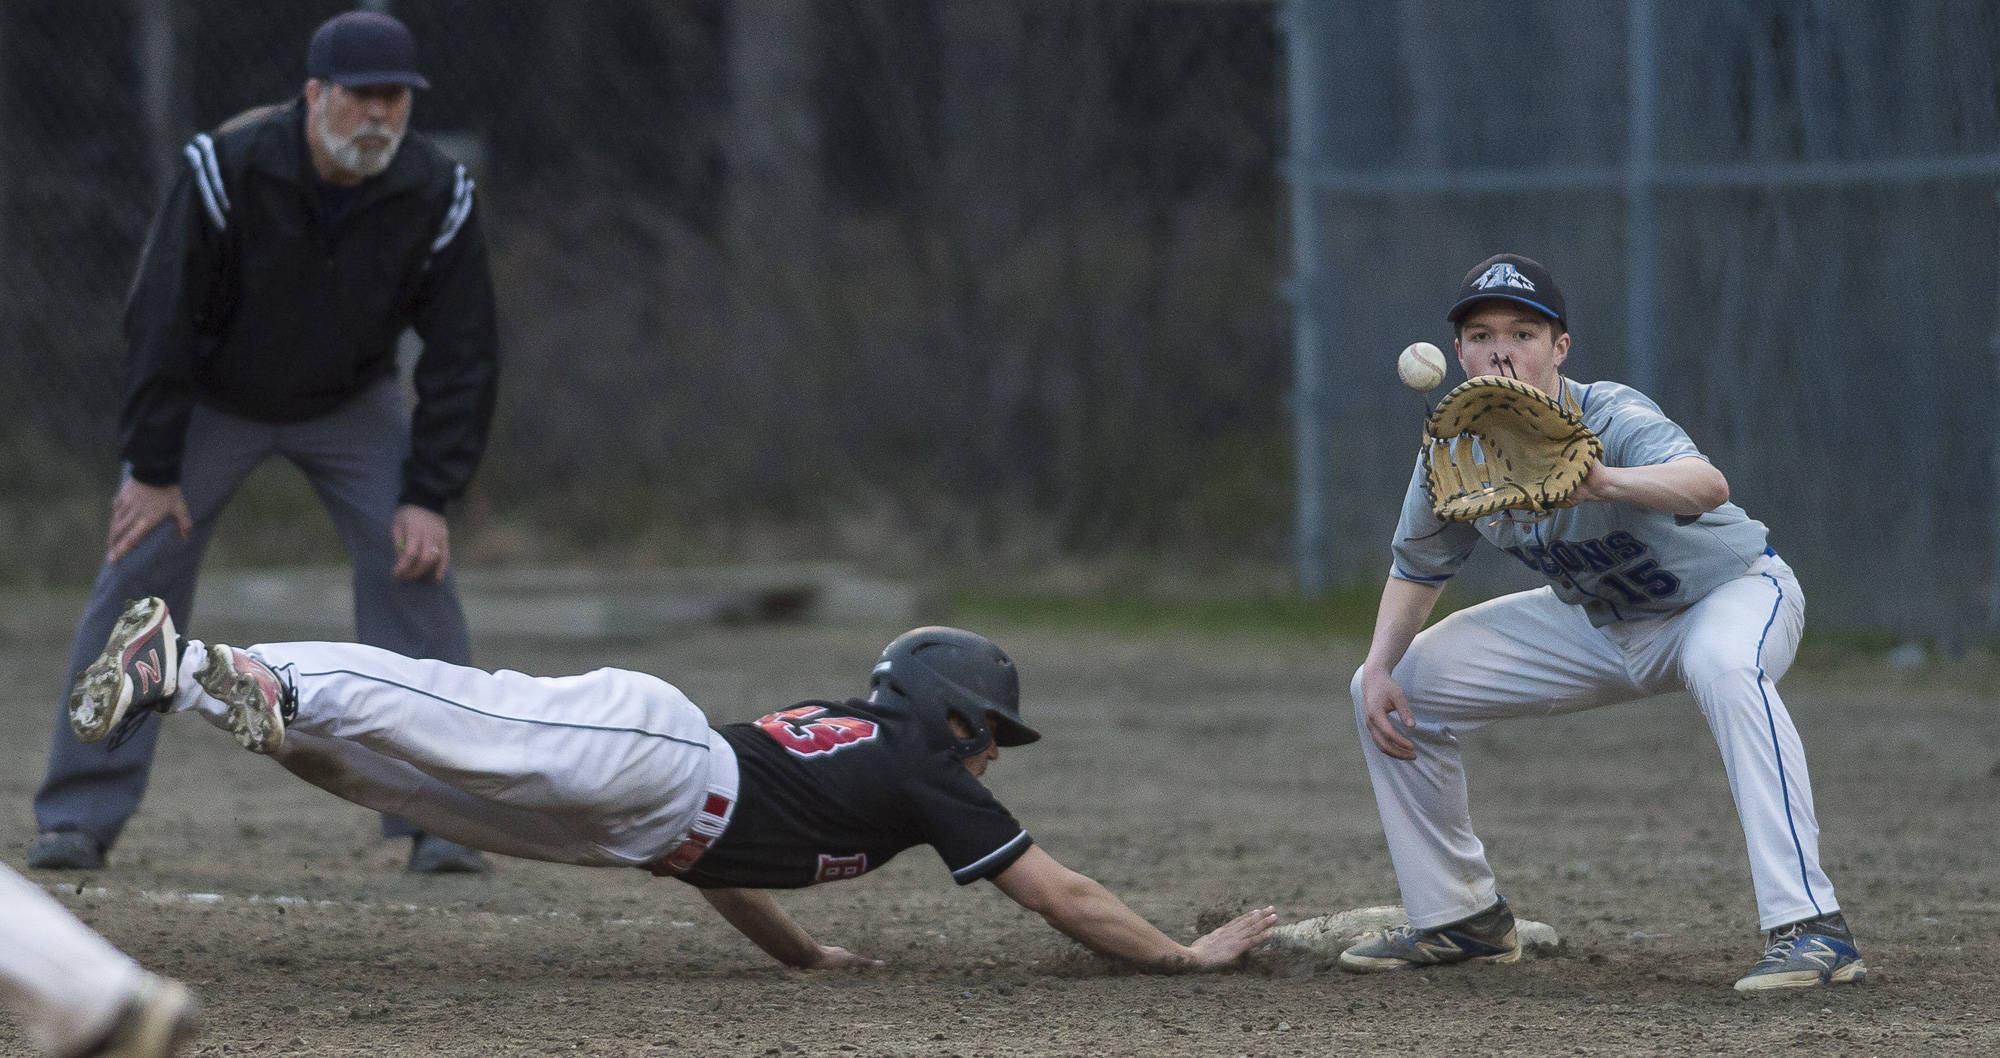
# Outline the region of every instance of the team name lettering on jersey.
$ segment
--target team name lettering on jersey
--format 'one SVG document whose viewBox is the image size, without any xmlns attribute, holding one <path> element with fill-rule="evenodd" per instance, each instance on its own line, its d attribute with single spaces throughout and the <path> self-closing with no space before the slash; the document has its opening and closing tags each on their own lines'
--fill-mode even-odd
<svg viewBox="0 0 2000 1058">
<path fill-rule="evenodd" d="M 834 753 L 850 746 L 874 740 L 880 732 L 874 721 L 853 717 L 824 715 L 828 710 L 819 706 L 802 706 L 764 716 L 755 722 L 756 726 L 798 757 L 812 757 Z"/>
<path fill-rule="evenodd" d="M 815 878 L 815 884 L 858 877 L 868 870 L 867 856 L 864 852 L 849 856 L 834 856 L 822 853 L 818 857 L 818 863 Z"/>
<path fill-rule="evenodd" d="M 1586 575 L 1630 604 L 1673 597 L 1682 588 L 1679 578 L 1659 566 L 1650 547 L 1627 531 L 1619 530 L 1598 539 L 1579 541 L 1555 541 L 1548 544 L 1525 544 L 1505 548 L 1508 552 L 1545 577 L 1569 581 L 1579 575 Z"/>
</svg>

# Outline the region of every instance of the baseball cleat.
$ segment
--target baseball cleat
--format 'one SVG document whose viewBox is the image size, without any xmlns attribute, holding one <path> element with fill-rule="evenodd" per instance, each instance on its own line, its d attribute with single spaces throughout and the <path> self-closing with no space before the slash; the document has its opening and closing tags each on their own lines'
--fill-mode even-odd
<svg viewBox="0 0 2000 1058">
<path fill-rule="evenodd" d="M 82 1054 L 98 1058 L 167 1058 L 180 1053 L 198 1034 L 200 1023 L 199 1004 L 192 992 L 179 982 L 148 974 L 142 980 L 105 1037 Z"/>
<path fill-rule="evenodd" d="M 273 752 L 282 744 L 286 725 L 296 710 L 296 690 L 283 681 L 265 664 L 245 651 L 222 644 L 208 645 L 206 663 L 195 675 L 196 682 L 210 695 L 227 706 L 226 725 L 245 749 L 266 754 Z"/>
<path fill-rule="evenodd" d="M 1842 914 L 1835 912 L 1794 923 L 1769 932 L 1767 951 L 1749 974 L 1735 982 L 1735 990 L 1745 992 L 1813 987 L 1818 985 L 1857 982 L 1865 979 L 1866 971 Z"/>
<path fill-rule="evenodd" d="M 164 708 L 176 691 L 181 644 L 163 599 L 150 597 L 131 602 L 115 623 L 104 652 L 80 673 L 70 694 L 69 713 L 71 727 L 81 742 L 98 742 L 124 721 L 135 709 Z"/>
<path fill-rule="evenodd" d="M 1432 930 L 1419 930 L 1408 924 L 1373 934 L 1342 952 L 1338 961 L 1343 970 L 1358 973 L 1372 973 L 1458 963 L 1514 963 L 1522 954 L 1514 917 L 1503 898 L 1495 905 L 1467 919 Z"/>
</svg>

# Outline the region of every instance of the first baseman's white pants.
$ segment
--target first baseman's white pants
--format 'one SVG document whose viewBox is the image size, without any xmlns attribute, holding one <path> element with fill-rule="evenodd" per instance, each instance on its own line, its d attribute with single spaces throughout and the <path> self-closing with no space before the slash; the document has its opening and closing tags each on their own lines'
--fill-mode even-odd
<svg viewBox="0 0 2000 1058">
<path fill-rule="evenodd" d="M 534 677 L 511 671 L 494 672 L 407 657 L 357 644 L 300 642 L 265 644 L 246 648 L 297 690 L 297 711 L 273 759 L 305 780 L 356 803 L 410 820 L 425 831 L 472 847 L 519 857 L 591 866 L 641 866 L 657 861 L 685 840 L 711 793 L 735 801 L 738 771 L 733 751 L 682 691 L 649 674 L 609 668 L 571 677 Z M 187 641 L 175 710 L 195 710 L 221 727 L 227 706 L 203 692 L 194 677 L 206 654 L 201 642 Z"/>
<path fill-rule="evenodd" d="M 39 886 L 0 863 L 0 1000 L 19 1016 L 34 1044 L 45 1054 L 71 1054 L 104 1035 L 146 974 L 137 964 L 79 920 Z"/>
<path fill-rule="evenodd" d="M 1416 745 L 1415 761 L 1400 761 L 1380 753 L 1366 729 L 1358 672 L 1351 686 L 1360 739 L 1410 923 L 1423 930 L 1453 923 L 1491 906 L 1497 898 L 1494 876 L 1473 828 L 1458 736 L 1492 721 L 1518 716 L 1553 716 L 1685 689 L 1692 693 L 1719 747 L 1747 843 L 1761 929 L 1768 929 L 1838 909 L 1834 890 L 1820 866 L 1817 824 L 1802 745 L 1775 686 L 1794 658 L 1804 621 L 1804 600 L 1791 569 L 1777 556 L 1763 556 L 1744 574 L 1677 614 L 1594 628 L 1581 608 L 1564 603 L 1547 587 L 1497 598 L 1450 615 L 1417 636 L 1393 674 L 1407 696 L 1418 725 L 1403 731 Z"/>
</svg>

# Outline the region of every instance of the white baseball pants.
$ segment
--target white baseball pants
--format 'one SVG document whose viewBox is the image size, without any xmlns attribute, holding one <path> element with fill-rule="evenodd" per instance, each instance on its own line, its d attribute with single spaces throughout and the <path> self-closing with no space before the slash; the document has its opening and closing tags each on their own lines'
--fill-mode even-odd
<svg viewBox="0 0 2000 1058">
<path fill-rule="evenodd" d="M 1358 671 L 1350 687 L 1362 746 L 1410 924 L 1423 930 L 1454 923 L 1491 906 L 1497 897 L 1494 875 L 1474 830 L 1458 736 L 1498 719 L 1564 714 L 1685 689 L 1692 693 L 1720 750 L 1746 840 L 1761 930 L 1838 910 L 1836 895 L 1819 862 L 1817 823 L 1803 746 L 1775 686 L 1794 658 L 1804 622 L 1804 601 L 1795 576 L 1781 558 L 1766 555 L 1745 574 L 1677 614 L 1594 628 L 1581 608 L 1562 603 L 1547 587 L 1497 598 L 1452 614 L 1418 635 L 1393 674 L 1407 696 L 1418 725 L 1404 731 L 1416 745 L 1415 761 L 1399 761 L 1380 752 L 1366 728 Z"/>
<path fill-rule="evenodd" d="M 610 668 L 568 677 L 538 677 L 414 659 L 355 643 L 293 642 L 246 648 L 297 691 L 297 710 L 273 759 L 303 779 L 358 804 L 407 819 L 426 832 L 504 855 L 590 866 L 642 866 L 658 861 L 686 839 L 710 793 L 735 801 L 738 771 L 733 751 L 682 691 L 649 674 Z M 194 676 L 206 655 L 201 642 L 188 640 L 175 710 L 194 710 L 221 727 L 227 706 L 202 691 Z"/>
</svg>

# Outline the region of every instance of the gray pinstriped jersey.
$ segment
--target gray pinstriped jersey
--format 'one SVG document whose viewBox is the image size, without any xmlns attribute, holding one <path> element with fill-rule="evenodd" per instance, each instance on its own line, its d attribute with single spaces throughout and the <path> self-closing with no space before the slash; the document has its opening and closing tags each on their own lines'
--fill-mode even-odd
<svg viewBox="0 0 2000 1058">
<path fill-rule="evenodd" d="M 1394 542 L 1392 576 L 1421 583 L 1441 583 L 1456 574 L 1482 536 L 1545 577 L 1563 601 L 1584 607 L 1594 626 L 1678 611 L 1701 599 L 1714 588 L 1739 576 L 1767 549 L 1767 528 L 1730 502 L 1696 518 L 1682 518 L 1623 503 L 1585 503 L 1533 522 L 1503 514 L 1469 523 L 1444 523 L 1434 516 L 1425 490 L 1420 459 L 1406 495 Z M 1564 396 L 1575 399 L 1585 424 L 1603 440 L 1607 466 L 1641 466 L 1704 457 L 1686 433 L 1641 392 L 1616 382 L 1577 383 L 1563 379 Z"/>
</svg>

